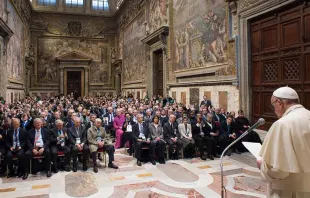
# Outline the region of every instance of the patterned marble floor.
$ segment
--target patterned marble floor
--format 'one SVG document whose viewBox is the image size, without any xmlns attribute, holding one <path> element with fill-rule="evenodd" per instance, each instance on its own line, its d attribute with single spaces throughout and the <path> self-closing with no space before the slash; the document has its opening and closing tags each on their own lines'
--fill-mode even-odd
<svg viewBox="0 0 310 198">
<path fill-rule="evenodd" d="M 31 198 L 55 198 L 78 197 L 98 197 L 102 198 L 106 197 L 117 198 L 143 198 L 147 197 L 154 198 L 186 197 L 195 198 L 205 197 L 214 198 L 220 197 L 220 173 L 219 160 L 209 161 L 211 160 L 203 161 L 197 158 L 191 160 L 187 159 L 175 161 L 169 161 L 164 165 L 158 164 L 154 166 L 148 162 L 141 167 L 136 166 L 136 160 L 124 153 L 124 149 L 116 150 L 115 163 L 121 167 L 117 170 L 101 167 L 98 173 L 94 174 L 91 167 L 87 172 L 78 171 L 77 173 L 69 172 L 60 172 L 54 175 L 50 178 L 46 178 L 45 175 L 30 175 L 27 181 L 16 178 L 0 178 L 0 198 L 24 197 Z M 248 152 L 241 155 L 234 154 L 230 157 L 225 157 L 224 163 L 226 192 L 228 197 L 244 198 L 245 197 L 265 197 L 266 190 L 266 186 L 260 179 L 258 170 L 255 166 L 255 160 Z"/>
</svg>

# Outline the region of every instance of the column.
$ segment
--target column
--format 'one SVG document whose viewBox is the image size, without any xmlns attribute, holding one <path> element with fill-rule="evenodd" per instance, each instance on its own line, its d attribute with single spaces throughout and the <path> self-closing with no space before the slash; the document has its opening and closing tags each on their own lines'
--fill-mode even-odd
<svg viewBox="0 0 310 198">
<path fill-rule="evenodd" d="M 86 7 L 85 12 L 86 14 L 90 14 L 92 10 L 91 9 L 91 1 L 89 0 L 85 0 L 84 2 Z"/>
<path fill-rule="evenodd" d="M 6 98 L 7 85 L 7 81 L 6 70 L 7 70 L 6 63 L 6 53 L 3 52 L 5 43 L 4 44 L 4 40 L 0 35 L 0 71 L 1 69 L 0 78 L 0 96 L 4 98 L 4 100 L 8 100 L 8 98 Z"/>
<path fill-rule="evenodd" d="M 86 67 L 85 70 L 85 96 L 88 96 L 88 93 L 89 89 L 88 91 L 89 79 L 89 67 Z"/>
<path fill-rule="evenodd" d="M 64 68 L 61 67 L 60 70 L 60 92 L 59 90 L 60 93 L 58 94 L 64 94 Z"/>
</svg>

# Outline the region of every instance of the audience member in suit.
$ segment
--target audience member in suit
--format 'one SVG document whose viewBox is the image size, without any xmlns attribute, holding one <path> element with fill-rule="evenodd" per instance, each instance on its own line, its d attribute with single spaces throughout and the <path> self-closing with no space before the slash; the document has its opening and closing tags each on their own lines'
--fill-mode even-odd
<svg viewBox="0 0 310 198">
<path fill-rule="evenodd" d="M 161 126 L 164 126 L 166 122 L 167 123 L 169 120 L 167 114 L 166 116 L 166 112 L 163 108 L 163 110 L 161 110 L 160 122 Z"/>
<path fill-rule="evenodd" d="M 74 121 L 74 126 L 69 129 L 68 132 L 69 139 L 71 152 L 71 156 L 73 160 L 73 172 L 77 172 L 78 151 L 82 152 L 83 156 L 83 171 L 86 171 L 87 169 L 87 161 L 89 157 L 89 147 L 87 143 L 87 131 L 86 131 L 84 126 L 81 125 L 81 120 L 78 116 Z"/>
<path fill-rule="evenodd" d="M 108 124 L 104 126 L 107 133 L 111 133 L 111 131 L 113 127 L 113 123 L 115 115 L 113 111 L 113 108 L 112 107 L 108 107 L 108 113 L 106 113 L 103 117 L 103 118 L 107 118 L 108 120 Z"/>
<path fill-rule="evenodd" d="M 105 130 L 102 126 L 102 120 L 98 118 L 95 121 L 94 125 L 90 128 L 88 129 L 87 134 L 87 138 L 91 155 L 93 162 L 94 172 L 97 173 L 98 171 L 97 160 L 96 162 L 98 148 L 101 148 L 108 153 L 109 157 L 109 161 L 108 166 L 110 168 L 118 169 L 118 168 L 114 163 L 113 165 L 115 149 L 113 145 L 111 145 L 107 144 L 106 139 L 106 134 Z"/>
<path fill-rule="evenodd" d="M 169 154 L 173 160 L 174 159 L 177 160 L 178 158 L 179 152 L 182 147 L 182 143 L 180 140 L 181 136 L 178 130 L 178 124 L 174 121 L 176 120 L 176 116 L 174 114 L 170 114 L 169 117 L 169 121 L 166 123 L 165 123 L 163 127 L 164 137 L 165 142 L 169 145 Z M 174 154 L 174 152 L 174 145 L 176 145 L 176 149 Z"/>
<path fill-rule="evenodd" d="M 61 113 L 59 111 L 55 111 L 53 116 L 50 120 L 49 127 L 50 130 L 54 128 L 56 128 L 55 122 L 57 121 L 55 120 L 61 119 Z"/>
<path fill-rule="evenodd" d="M 127 152 L 128 152 L 131 157 L 132 154 L 134 149 L 133 146 L 133 137 L 132 128 L 136 123 L 133 121 L 131 116 L 130 113 L 126 113 L 125 116 L 125 121 L 123 125 L 124 137 L 123 135 L 124 140 L 124 144 L 126 144 L 128 140 L 129 142 L 129 148 Z"/>
<path fill-rule="evenodd" d="M 144 122 L 148 125 L 152 123 L 152 117 L 154 117 L 150 114 L 152 114 L 152 111 L 149 109 L 146 110 L 146 115 L 144 117 Z"/>
<path fill-rule="evenodd" d="M 223 151 L 233 140 L 237 138 L 236 133 L 235 135 L 234 129 L 232 124 L 233 120 L 233 118 L 232 116 L 228 116 L 226 120 L 221 123 L 219 138 L 219 143 L 221 150 L 222 153 Z M 226 153 L 229 157 L 231 154 L 231 150 L 230 150 Z M 241 154 L 240 153 L 237 148 L 235 152 L 239 154 Z M 232 148 L 235 149 L 238 143 Z"/>
<path fill-rule="evenodd" d="M 90 120 L 85 126 L 86 131 L 93 126 L 97 117 L 97 115 L 95 114 L 90 114 Z"/>
<path fill-rule="evenodd" d="M 30 159 L 34 156 L 41 155 L 43 155 L 45 160 L 47 173 L 47 177 L 51 177 L 50 167 L 51 163 L 51 156 L 49 146 L 50 146 L 49 131 L 46 129 L 42 128 L 43 120 L 42 122 L 41 118 L 37 118 L 35 119 L 34 120 L 34 128 L 32 129 L 28 132 L 29 136 L 28 147 L 29 150 L 26 153 L 27 158 Z M 34 175 L 35 173 L 36 175 L 37 171 L 36 163 L 33 163 Z M 25 159 L 28 161 L 30 160 Z"/>
<path fill-rule="evenodd" d="M 246 131 L 251 127 L 251 125 L 249 121 L 245 116 L 244 118 L 244 112 L 241 110 L 239 110 L 238 112 L 238 116 L 239 117 L 235 118 L 234 126 L 235 132 L 237 136 L 238 137 L 239 137 Z M 243 138 L 242 138 L 241 142 L 244 141 L 250 142 L 254 142 L 262 144 L 261 140 L 258 134 L 254 131 L 252 131 L 252 132 Z M 248 150 L 242 145 L 244 144 L 240 144 L 238 149 L 240 152 Z"/>
<path fill-rule="evenodd" d="M 213 117 L 215 122 L 219 122 L 220 123 L 226 120 L 226 118 L 221 114 L 220 113 L 220 109 L 218 108 L 217 107 L 214 111 L 214 116 Z"/>
<path fill-rule="evenodd" d="M 210 100 L 207 99 L 207 96 L 204 96 L 202 102 L 201 100 L 200 106 L 204 105 L 205 106 L 208 108 L 211 107 L 212 109 L 212 104 Z"/>
<path fill-rule="evenodd" d="M 183 148 L 187 148 L 185 150 L 187 154 L 186 156 L 190 158 L 193 158 L 194 148 L 194 144 L 195 142 L 193 138 L 192 137 L 192 131 L 191 124 L 188 123 L 188 119 L 185 115 L 185 117 L 183 117 L 183 122 L 180 124 L 178 126 L 179 133 L 181 134 L 181 139 L 180 139 L 182 143 Z"/>
<path fill-rule="evenodd" d="M 0 164 L 1 168 L 3 164 L 1 161 L 2 158 L 1 157 L 4 156 L 5 156 L 6 152 L 6 144 L 5 139 L 6 141 L 6 136 L 5 129 L 4 131 L 1 127 L 0 129 Z"/>
<path fill-rule="evenodd" d="M 82 114 L 81 118 L 80 116 L 81 121 L 81 125 L 84 126 L 86 126 L 88 122 L 89 124 L 90 120 L 90 119 L 87 115 L 87 110 L 85 109 L 83 109 Z"/>
<path fill-rule="evenodd" d="M 24 155 L 28 141 L 28 135 L 26 130 L 22 128 L 20 128 L 20 120 L 16 118 L 13 118 L 12 122 L 13 126 L 8 132 L 6 138 L 6 147 L 7 151 L 6 156 L 6 161 L 7 165 L 9 168 L 9 172 L 7 176 L 8 178 L 16 175 L 13 171 L 13 156 L 16 155 L 18 159 L 18 168 L 19 170 L 18 177 L 23 177 L 23 180 L 27 179 L 28 175 L 28 166 L 25 164 L 30 162 L 28 161 L 30 160 L 26 160 Z"/>
<path fill-rule="evenodd" d="M 26 130 L 27 131 L 29 131 L 31 128 L 32 130 L 33 124 L 32 118 L 29 118 L 28 114 L 24 114 L 26 113 L 22 114 L 21 119 L 21 123 L 20 128 L 22 128 Z"/>
<path fill-rule="evenodd" d="M 208 113 L 207 116 L 204 129 L 205 133 L 205 134 L 209 139 L 210 147 L 212 147 L 212 153 L 208 153 L 208 155 L 212 155 L 211 159 L 212 158 L 214 157 L 218 158 L 220 157 L 217 150 L 217 143 L 219 134 L 219 130 L 216 125 L 216 124 L 213 119 L 213 115 L 210 113 Z"/>
<path fill-rule="evenodd" d="M 53 163 L 54 167 L 54 172 L 57 173 L 58 171 L 58 165 L 57 160 L 58 152 L 64 152 L 65 155 L 64 166 L 65 171 L 70 171 L 70 164 L 71 158 L 70 153 L 69 140 L 67 128 L 63 126 L 64 124 L 62 120 L 56 120 L 56 128 L 52 129 L 50 132 L 50 143 L 52 158 Z"/>
<path fill-rule="evenodd" d="M 147 123 L 143 122 L 143 114 L 139 114 L 137 115 L 138 123 L 135 124 L 132 129 L 133 131 L 133 139 L 135 147 L 135 156 L 137 159 L 137 165 L 139 166 L 143 165 L 141 163 L 141 159 L 142 147 L 148 146 L 150 147 L 151 139 L 151 137 L 149 131 L 149 126 Z M 153 165 L 156 165 L 154 158 L 151 158 L 151 161 Z M 151 157 L 154 157 L 153 156 L 151 152 L 154 149 L 150 148 L 150 152 Z"/>
<path fill-rule="evenodd" d="M 159 120 L 159 116 L 155 115 L 152 120 L 152 122 L 149 126 L 149 130 L 151 138 L 151 150 L 152 148 L 151 154 L 153 155 L 152 158 L 155 159 L 155 153 L 157 154 L 158 158 L 158 162 L 161 164 L 165 164 L 164 153 L 166 144 L 163 138 L 163 127 L 160 125 Z"/>
</svg>

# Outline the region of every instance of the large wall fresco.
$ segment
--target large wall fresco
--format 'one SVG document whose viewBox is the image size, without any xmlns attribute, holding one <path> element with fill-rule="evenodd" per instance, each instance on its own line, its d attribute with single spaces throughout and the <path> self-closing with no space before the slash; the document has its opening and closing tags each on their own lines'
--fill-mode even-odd
<svg viewBox="0 0 310 198">
<path fill-rule="evenodd" d="M 145 36 L 145 30 L 144 26 L 145 18 L 144 12 L 136 18 L 132 23 L 128 25 L 124 31 L 124 35 L 123 36 L 124 40 L 123 45 L 123 76 L 124 82 L 127 82 L 141 80 L 146 78 L 146 56 L 145 45 L 141 41 Z"/>
<path fill-rule="evenodd" d="M 100 78 L 96 76 L 99 72 L 97 71 L 105 71 L 108 67 L 108 51 L 105 41 L 87 39 L 71 38 L 40 38 L 38 44 L 38 76 L 41 82 L 58 82 L 57 73 L 58 70 L 57 65 L 56 58 L 71 52 L 77 52 L 93 59 L 94 64 L 90 67 L 91 71 L 90 74 L 95 76 L 90 78 L 91 82 L 100 82 Z"/>
<path fill-rule="evenodd" d="M 215 65 L 223 64 L 227 62 L 227 42 L 226 33 L 227 29 L 226 24 L 226 3 L 222 0 L 197 0 L 193 1 L 189 0 L 173 0 L 173 9 L 174 15 L 173 19 L 174 39 L 172 43 L 172 60 L 176 70 L 186 70 L 191 68 L 204 67 Z"/>
<path fill-rule="evenodd" d="M 164 25 L 168 25 L 168 19 L 169 21 L 167 4 L 168 0 L 151 0 L 149 3 L 149 24 L 148 22 L 149 29 L 149 33 L 152 33 Z"/>
<path fill-rule="evenodd" d="M 7 45 L 7 77 L 20 81 L 23 80 L 24 64 L 23 65 L 24 49 L 25 49 L 24 44 L 25 37 L 24 32 L 24 25 L 18 14 L 15 10 L 12 4 L 8 0 L 7 5 L 7 9 L 9 14 L 10 13 L 8 17 L 8 25 L 14 33 L 10 39 Z"/>
</svg>

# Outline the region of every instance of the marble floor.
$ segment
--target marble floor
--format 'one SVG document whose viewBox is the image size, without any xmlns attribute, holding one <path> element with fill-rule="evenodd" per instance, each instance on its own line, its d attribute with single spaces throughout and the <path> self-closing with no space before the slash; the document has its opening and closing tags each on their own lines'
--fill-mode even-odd
<svg viewBox="0 0 310 198">
<path fill-rule="evenodd" d="M 102 198 L 106 197 L 117 198 L 144 198 L 148 197 L 153 198 L 184 197 L 197 198 L 202 197 L 215 198 L 220 197 L 221 189 L 219 159 L 203 161 L 197 158 L 191 160 L 187 159 L 175 161 L 167 161 L 165 165 L 158 164 L 154 166 L 148 162 L 139 168 L 136 164 L 136 160 L 125 153 L 124 149 L 116 150 L 115 163 L 121 168 L 117 170 L 101 167 L 97 174 L 93 173 L 91 168 L 86 172 L 79 171 L 75 173 L 71 172 L 60 172 L 54 175 L 50 178 L 46 178 L 45 174 L 30 175 L 28 180 L 24 181 L 18 178 L 0 178 L 0 198 L 24 197 L 31 198 L 55 198 L 78 197 L 98 197 Z M 246 197 L 265 197 L 267 187 L 260 179 L 258 170 L 255 166 L 255 159 L 248 152 L 241 155 L 235 154 L 230 157 L 225 157 L 224 164 L 224 172 L 225 176 L 224 180 L 226 188 L 227 197 L 245 198 Z"/>
</svg>

